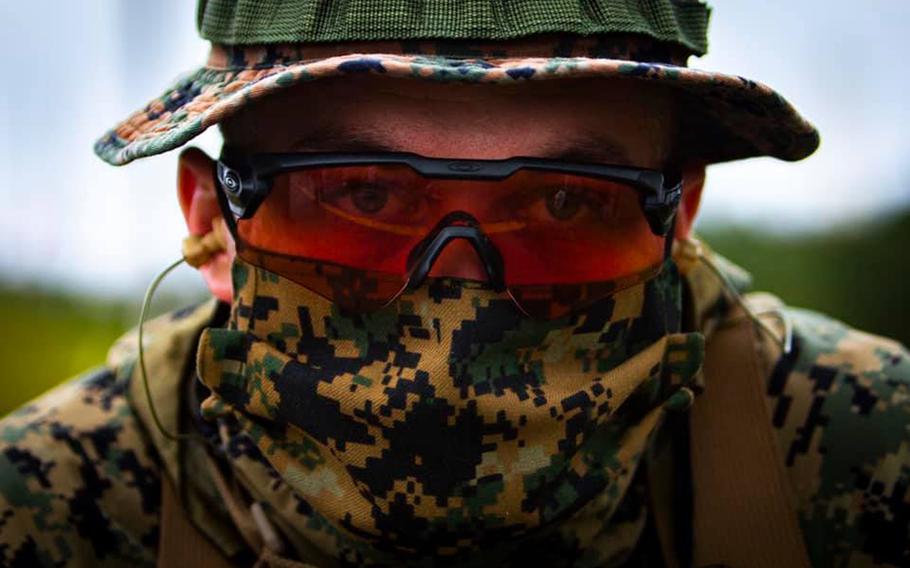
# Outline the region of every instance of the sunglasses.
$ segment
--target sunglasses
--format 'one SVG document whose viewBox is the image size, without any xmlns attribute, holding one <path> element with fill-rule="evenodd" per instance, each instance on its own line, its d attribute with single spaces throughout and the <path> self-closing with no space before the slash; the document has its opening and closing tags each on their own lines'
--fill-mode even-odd
<svg viewBox="0 0 910 568">
<path fill-rule="evenodd" d="M 436 260 L 452 241 L 463 240 L 473 248 L 493 290 L 508 294 L 523 313 L 550 320 L 658 274 L 668 252 L 672 226 L 683 189 L 680 176 L 640 168 L 517 157 L 501 160 L 474 160 L 430 158 L 408 153 L 298 153 L 246 154 L 226 149 L 214 168 L 219 200 L 237 245 L 237 255 L 245 261 L 285 277 L 354 312 L 371 311 L 388 304 L 407 289 L 419 287 L 430 275 Z"/>
</svg>

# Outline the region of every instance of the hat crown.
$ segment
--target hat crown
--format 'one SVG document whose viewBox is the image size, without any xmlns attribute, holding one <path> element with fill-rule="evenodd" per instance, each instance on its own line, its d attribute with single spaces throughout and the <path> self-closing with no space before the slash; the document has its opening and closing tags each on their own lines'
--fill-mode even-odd
<svg viewBox="0 0 910 568">
<path fill-rule="evenodd" d="M 585 36 L 599 34 L 640 34 L 661 42 L 677 45 L 694 55 L 703 55 L 707 50 L 707 29 L 711 9 L 699 0 L 502 0 L 345 0 L 328 2 L 324 0 L 199 0 L 197 22 L 201 37 L 215 43 L 229 45 L 407 40 L 454 40 L 499 41 L 552 33 Z"/>
</svg>

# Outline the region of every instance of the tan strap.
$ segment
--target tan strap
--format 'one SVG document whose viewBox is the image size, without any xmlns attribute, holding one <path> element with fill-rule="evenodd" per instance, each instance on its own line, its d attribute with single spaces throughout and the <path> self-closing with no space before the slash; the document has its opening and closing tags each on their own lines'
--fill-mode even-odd
<svg viewBox="0 0 910 568">
<path fill-rule="evenodd" d="M 807 568 L 810 564 L 799 526 L 782 458 L 778 450 L 764 396 L 765 377 L 759 364 L 755 332 L 752 321 L 741 312 L 742 316 L 715 331 L 707 343 L 704 370 L 706 387 L 691 409 L 691 452 L 694 493 L 694 534 L 695 566 L 725 565 L 734 568 L 784 567 Z"/>
<path fill-rule="evenodd" d="M 196 568 L 224 568 L 232 566 L 228 559 L 190 522 L 177 498 L 173 485 L 165 473 L 162 477 L 162 498 L 159 542 L 157 564 L 158 568 L 171 568 L 185 566 Z"/>
<path fill-rule="evenodd" d="M 169 568 L 189 565 L 193 568 L 220 568 L 234 566 L 220 550 L 212 544 L 188 518 L 176 495 L 173 485 L 167 475 L 162 475 L 162 506 L 160 524 L 160 535 L 157 564 L 157 568 Z M 259 555 L 254 568 L 317 568 L 311 564 L 285 558 L 262 542 L 262 536 L 256 533 L 255 511 L 248 516 L 242 512 L 243 508 L 212 460 L 210 460 L 215 484 L 225 502 L 233 521 L 244 538 Z"/>
<path fill-rule="evenodd" d="M 679 443 L 680 432 L 674 430 L 675 424 L 670 424 L 670 419 L 665 421 L 650 447 L 646 469 L 650 512 L 658 538 L 661 554 L 666 568 L 678 568 L 689 565 L 680 558 L 682 543 L 678 542 L 676 520 L 680 513 L 677 509 L 679 502 L 676 493 L 677 486 L 675 476 L 679 475 L 679 468 L 688 464 L 679 464 L 674 453 L 673 445 Z"/>
</svg>

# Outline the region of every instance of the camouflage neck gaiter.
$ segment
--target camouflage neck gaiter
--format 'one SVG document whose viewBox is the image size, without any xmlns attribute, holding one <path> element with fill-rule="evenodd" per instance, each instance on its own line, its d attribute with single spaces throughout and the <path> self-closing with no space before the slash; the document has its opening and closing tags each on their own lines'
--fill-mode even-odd
<svg viewBox="0 0 910 568">
<path fill-rule="evenodd" d="M 290 488 L 296 504 L 270 507 L 287 531 L 309 534 L 310 543 L 328 556 L 363 563 L 408 563 L 412 560 L 445 557 L 465 559 L 480 550 L 488 560 L 511 546 L 571 526 L 574 548 L 594 547 L 627 491 L 651 435 L 667 406 L 692 395 L 680 387 L 700 368 L 701 336 L 679 334 L 679 277 L 672 262 L 652 281 L 616 293 L 581 313 L 553 321 L 536 321 L 521 315 L 508 298 L 475 283 L 450 279 L 431 280 L 378 312 L 345 316 L 332 303 L 274 274 L 237 262 L 234 271 L 235 300 L 228 329 L 206 329 L 199 346 L 198 373 L 212 395 L 203 403 L 203 416 L 231 423 L 276 473 L 271 479 L 250 471 L 242 474 L 262 499 L 270 500 L 264 485 L 278 482 Z"/>
</svg>

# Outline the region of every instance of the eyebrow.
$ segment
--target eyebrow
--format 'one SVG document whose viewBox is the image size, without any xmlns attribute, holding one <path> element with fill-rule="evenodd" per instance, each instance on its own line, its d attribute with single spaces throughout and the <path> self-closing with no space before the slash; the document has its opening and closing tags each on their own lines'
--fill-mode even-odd
<svg viewBox="0 0 910 568">
<path fill-rule="evenodd" d="M 364 129 L 345 129 L 330 127 L 326 127 L 314 131 L 305 138 L 299 140 L 292 145 L 292 150 L 299 151 L 346 152 L 357 153 L 382 152 L 401 152 L 401 149 L 389 144 L 373 131 Z"/>
<path fill-rule="evenodd" d="M 627 165 L 631 162 L 627 150 L 618 142 L 607 136 L 591 132 L 583 132 L 566 140 L 561 140 L 545 147 L 543 153 L 545 158 L 570 162 L 585 162 L 615 165 Z"/>
<path fill-rule="evenodd" d="M 630 160 L 628 153 L 618 142 L 610 138 L 594 132 L 582 132 L 566 140 L 559 140 L 546 145 L 538 152 L 534 153 L 536 157 L 569 162 L 585 162 L 617 165 L 628 164 Z M 400 152 L 404 150 L 400 147 L 390 144 L 374 131 L 365 129 L 344 129 L 332 127 L 326 127 L 315 131 L 292 145 L 293 151 L 315 151 L 365 153 L 376 152 Z"/>
</svg>

